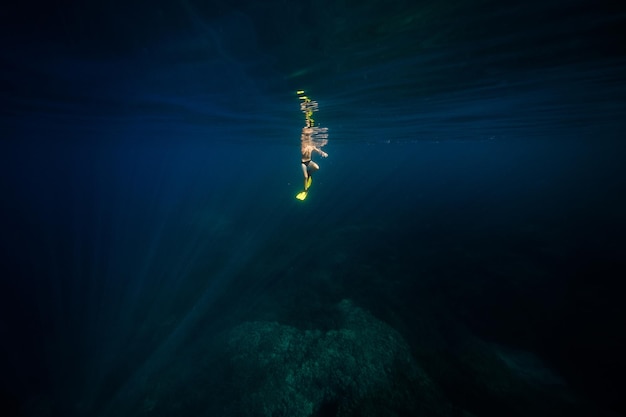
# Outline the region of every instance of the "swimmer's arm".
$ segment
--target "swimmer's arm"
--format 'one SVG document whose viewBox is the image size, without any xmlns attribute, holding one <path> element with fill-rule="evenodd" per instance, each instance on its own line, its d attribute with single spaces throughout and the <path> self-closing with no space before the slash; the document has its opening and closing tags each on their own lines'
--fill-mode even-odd
<svg viewBox="0 0 626 417">
<path fill-rule="evenodd" d="M 315 148 L 312 149 L 321 155 L 321 156 L 325 158 L 328 157 L 328 154 L 325 152 L 315 147 Z"/>
</svg>

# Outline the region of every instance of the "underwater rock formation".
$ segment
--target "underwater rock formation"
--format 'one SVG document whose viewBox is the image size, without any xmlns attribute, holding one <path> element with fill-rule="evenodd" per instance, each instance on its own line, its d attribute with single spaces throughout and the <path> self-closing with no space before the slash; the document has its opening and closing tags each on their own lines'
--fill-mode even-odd
<svg viewBox="0 0 626 417">
<path fill-rule="evenodd" d="M 349 301 L 345 300 L 338 304 L 339 322 L 336 328 L 328 331 L 304 330 L 274 322 L 247 322 L 232 330 L 229 341 L 234 375 L 240 394 L 240 401 L 233 413 L 248 416 L 280 416 L 301 417 L 331 415 L 343 416 L 391 415 L 413 413 L 419 409 L 423 415 L 438 415 L 435 410 L 439 395 L 428 377 L 412 359 L 408 346 L 399 333 Z"/>
</svg>

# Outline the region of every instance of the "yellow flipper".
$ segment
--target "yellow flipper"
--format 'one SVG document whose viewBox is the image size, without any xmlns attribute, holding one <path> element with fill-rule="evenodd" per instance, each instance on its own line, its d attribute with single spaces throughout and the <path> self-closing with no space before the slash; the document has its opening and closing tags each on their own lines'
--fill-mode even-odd
<svg viewBox="0 0 626 417">
<path fill-rule="evenodd" d="M 310 175 L 307 179 L 306 186 L 307 191 L 308 189 L 311 185 L 312 181 L 312 177 Z"/>
<path fill-rule="evenodd" d="M 306 199 L 308 192 L 306 191 L 302 191 L 296 195 L 296 198 L 301 201 Z"/>
</svg>

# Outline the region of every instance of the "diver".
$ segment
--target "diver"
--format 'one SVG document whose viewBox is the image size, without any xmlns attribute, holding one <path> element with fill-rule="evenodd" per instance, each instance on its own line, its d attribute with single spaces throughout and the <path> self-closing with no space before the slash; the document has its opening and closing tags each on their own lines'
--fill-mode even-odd
<svg viewBox="0 0 626 417">
<path fill-rule="evenodd" d="M 319 170 L 319 165 L 312 160 L 312 153 L 316 152 L 324 158 L 328 157 L 327 153 L 316 147 L 312 137 L 313 133 L 313 128 L 309 127 L 305 127 L 302 131 L 301 140 L 301 159 L 304 178 L 304 191 L 307 191 L 312 181 L 312 174 L 318 170 Z"/>
<path fill-rule="evenodd" d="M 302 101 L 300 104 L 301 110 L 305 115 L 305 125 L 302 130 L 301 137 L 301 164 L 304 177 L 304 190 L 296 195 L 296 199 L 305 200 L 312 182 L 312 174 L 319 170 L 319 165 L 312 160 L 313 151 L 325 158 L 329 155 L 320 149 L 328 143 L 328 129 L 316 126 L 312 114 L 318 110 L 318 103 L 309 99 L 308 97 L 304 95 L 304 91 L 298 91 L 297 94 Z"/>
</svg>

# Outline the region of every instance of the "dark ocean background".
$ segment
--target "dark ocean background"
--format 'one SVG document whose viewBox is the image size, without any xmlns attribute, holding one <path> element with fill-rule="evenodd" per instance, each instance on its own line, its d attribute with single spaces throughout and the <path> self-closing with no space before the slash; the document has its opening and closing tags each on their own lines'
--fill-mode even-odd
<svg viewBox="0 0 626 417">
<path fill-rule="evenodd" d="M 625 169 L 626 88 L 625 7 L 604 1 L 468 1 L 352 0 L 106 1 L 5 4 L 0 12 L 0 409 L 2 416 L 259 416 L 626 416 L 625 387 L 626 174 Z M 319 104 L 316 122 L 329 129 L 328 159 L 314 158 L 321 165 L 305 202 L 293 198 L 302 188 L 299 142 L 304 121 L 296 91 L 302 89 Z"/>
</svg>

